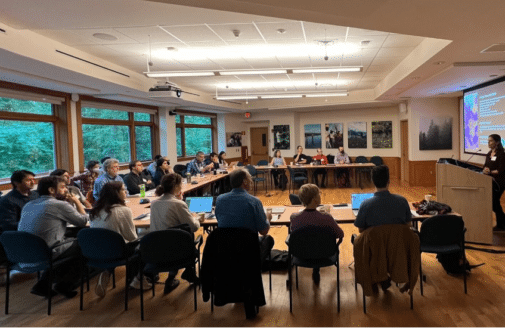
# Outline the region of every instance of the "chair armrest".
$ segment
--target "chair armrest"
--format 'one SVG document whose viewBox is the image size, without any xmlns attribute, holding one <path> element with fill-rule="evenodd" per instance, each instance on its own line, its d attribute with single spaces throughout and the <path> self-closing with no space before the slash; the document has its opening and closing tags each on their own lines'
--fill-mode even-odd
<svg viewBox="0 0 505 328">
<path fill-rule="evenodd" d="M 285 241 L 286 245 L 290 246 L 289 245 L 289 243 L 290 235 L 289 233 Z"/>
<path fill-rule="evenodd" d="M 336 244 L 337 246 L 337 247 L 342 243 L 343 239 L 344 238 L 339 238 Z"/>
</svg>

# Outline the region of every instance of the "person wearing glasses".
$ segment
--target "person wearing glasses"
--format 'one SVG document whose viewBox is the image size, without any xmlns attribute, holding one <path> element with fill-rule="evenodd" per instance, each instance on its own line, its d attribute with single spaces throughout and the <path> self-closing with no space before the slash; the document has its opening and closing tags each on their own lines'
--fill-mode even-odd
<svg viewBox="0 0 505 328">
<path fill-rule="evenodd" d="M 31 189 L 35 186 L 35 174 L 26 170 L 17 170 L 19 171 L 14 171 L 11 177 L 11 182 L 13 189 L 6 195 L 0 198 L 0 233 L 3 231 L 8 231 L 17 230 L 19 219 L 20 221 L 21 213 L 23 206 L 30 201 L 35 199 L 39 196 L 37 192 Z"/>
<path fill-rule="evenodd" d="M 145 191 L 156 188 L 155 187 L 153 180 L 150 174 L 146 174 L 143 172 L 144 168 L 141 162 L 137 160 L 138 161 L 131 161 L 129 164 L 130 173 L 124 177 L 124 182 L 130 195 L 139 194 L 140 192 L 140 185 L 145 184 Z"/>
<path fill-rule="evenodd" d="M 103 187 L 107 182 L 114 181 L 119 181 L 124 184 L 123 179 L 118 175 L 119 169 L 119 161 L 114 158 L 109 158 L 103 162 L 103 168 L 104 174 L 100 175 L 95 182 L 93 190 L 93 196 L 95 200 L 98 200 L 100 192 Z"/>
</svg>

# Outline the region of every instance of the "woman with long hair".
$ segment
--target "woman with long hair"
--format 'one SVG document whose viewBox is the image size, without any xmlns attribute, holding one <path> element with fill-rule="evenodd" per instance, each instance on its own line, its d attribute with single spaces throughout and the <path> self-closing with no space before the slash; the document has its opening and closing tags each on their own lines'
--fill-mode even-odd
<svg viewBox="0 0 505 328">
<path fill-rule="evenodd" d="M 179 174 L 171 173 L 164 176 L 156 190 L 156 195 L 161 196 L 159 199 L 153 201 L 151 205 L 151 221 L 150 232 L 164 230 L 185 224 L 187 224 L 192 233 L 196 231 L 200 228 L 200 222 L 189 210 L 188 205 L 177 196 L 181 194 L 182 186 L 182 178 Z M 175 279 L 178 271 L 169 272 L 169 276 L 165 282 L 165 286 L 164 293 L 167 294 L 176 288 L 179 284 L 179 280 Z M 181 277 L 191 283 L 197 283 L 196 273 L 190 268 L 186 268 Z"/>
<path fill-rule="evenodd" d="M 505 231 L 505 214 L 501 205 L 500 200 L 505 190 L 505 154 L 500 135 L 496 134 L 491 134 L 488 138 L 488 145 L 490 150 L 486 156 L 486 159 L 482 173 L 492 176 L 496 183 L 493 183 L 493 193 L 492 195 L 493 199 L 492 203 L 494 213 L 495 211 L 497 225 L 493 229 L 493 231 Z"/>
<path fill-rule="evenodd" d="M 133 220 L 133 215 L 131 209 L 125 205 L 126 195 L 126 190 L 124 184 L 118 181 L 112 181 L 105 184 L 100 191 L 99 197 L 94 206 L 90 212 L 90 228 L 102 228 L 114 231 L 120 234 L 125 239 L 127 250 L 129 256 L 133 255 L 138 244 L 133 242 L 138 239 Z M 95 290 L 96 294 L 101 297 L 105 296 L 110 278 L 111 271 L 106 270 L 100 274 Z M 138 271 L 140 267 L 140 262 L 132 263 L 132 270 L 129 270 L 130 276 L 126 278 L 132 281 L 130 285 L 133 288 L 140 289 L 140 281 L 138 276 L 133 277 Z M 151 285 L 146 281 L 143 282 L 147 284 L 143 286 Z"/>
<path fill-rule="evenodd" d="M 162 157 L 157 160 L 156 172 L 153 178 L 153 182 L 155 186 L 159 185 L 164 175 L 171 173 L 173 173 L 173 170 L 171 169 L 170 162 L 167 158 Z"/>
<path fill-rule="evenodd" d="M 277 150 L 274 151 L 274 155 L 270 164 L 272 166 L 286 166 L 286 163 L 284 159 L 281 154 L 281 151 L 277 149 Z M 279 186 L 279 182 L 278 178 L 279 174 L 285 174 L 285 170 L 283 169 L 280 169 L 276 170 L 272 170 L 271 173 L 274 179 L 275 188 Z"/>
</svg>

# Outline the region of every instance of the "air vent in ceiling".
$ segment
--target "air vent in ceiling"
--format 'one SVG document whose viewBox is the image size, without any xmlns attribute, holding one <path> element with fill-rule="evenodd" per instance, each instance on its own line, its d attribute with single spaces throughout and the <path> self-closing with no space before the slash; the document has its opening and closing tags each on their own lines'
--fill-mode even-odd
<svg viewBox="0 0 505 328">
<path fill-rule="evenodd" d="M 494 44 L 485 49 L 480 52 L 482 53 L 501 52 L 505 52 L 505 43 L 500 43 L 498 44 Z"/>
<path fill-rule="evenodd" d="M 129 78 L 130 76 L 112 69 L 98 64 L 92 62 L 78 57 L 58 50 L 56 50 L 56 52 L 61 54 L 87 63 L 115 73 L 125 77 L 127 77 Z"/>
</svg>

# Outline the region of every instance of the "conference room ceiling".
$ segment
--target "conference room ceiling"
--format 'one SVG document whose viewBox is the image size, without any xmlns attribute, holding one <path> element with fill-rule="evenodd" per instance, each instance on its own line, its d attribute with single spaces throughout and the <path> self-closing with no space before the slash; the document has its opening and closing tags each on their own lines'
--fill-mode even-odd
<svg viewBox="0 0 505 328">
<path fill-rule="evenodd" d="M 458 94 L 462 85 L 469 86 L 488 80 L 501 69 L 500 63 L 489 64 L 484 74 L 478 69 L 469 70 L 476 75 L 463 84 L 454 81 L 470 72 L 454 61 L 501 61 L 501 54 L 488 54 L 479 57 L 481 51 L 491 40 L 484 38 L 474 41 L 467 40 L 446 25 L 454 19 L 434 21 L 426 4 L 434 1 L 387 1 L 379 3 L 367 0 L 354 2 L 354 8 L 344 1 L 335 1 L 315 0 L 309 8 L 306 1 L 239 1 L 232 0 L 212 1 L 149 1 L 129 0 L 87 1 L 27 0 L 21 2 L 3 1 L 0 21 L 19 30 L 29 30 L 75 49 L 75 53 L 69 53 L 78 57 L 81 52 L 140 74 L 149 71 L 176 71 L 180 72 L 277 69 L 316 68 L 348 66 L 364 68 L 359 72 L 252 75 L 230 76 L 172 77 L 168 80 L 177 84 L 184 90 L 190 90 L 206 96 L 225 95 L 303 93 L 327 93 L 346 90 L 355 103 L 359 103 L 359 95 L 368 95 L 366 101 L 397 102 L 407 98 Z M 410 16 L 411 23 L 430 22 L 429 26 L 412 27 L 401 13 L 402 9 L 415 13 L 406 3 L 417 8 L 419 16 Z M 394 7 L 399 11 L 396 23 L 385 14 Z M 267 107 L 268 101 L 259 100 L 250 102 L 258 108 Z M 346 103 L 348 97 L 331 98 L 331 103 Z M 138 90 L 137 97 L 147 97 L 147 90 Z M 302 103 L 308 107 L 317 100 L 304 99 Z M 334 22 L 344 22 L 349 24 L 339 26 L 328 22 L 329 18 Z M 450 55 L 459 49 L 464 50 L 463 55 Z M 282 101 L 277 100 L 274 105 L 282 107 Z M 440 65 L 433 65 L 429 60 L 439 61 Z M 105 40 L 100 38 L 110 36 L 114 40 Z M 194 7 L 177 5 L 186 3 Z M 148 67 L 149 57 L 153 65 Z M 425 36 L 406 35 L 409 33 Z"/>
</svg>

